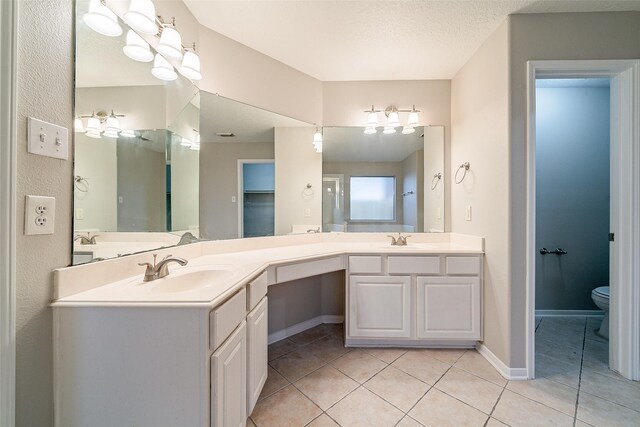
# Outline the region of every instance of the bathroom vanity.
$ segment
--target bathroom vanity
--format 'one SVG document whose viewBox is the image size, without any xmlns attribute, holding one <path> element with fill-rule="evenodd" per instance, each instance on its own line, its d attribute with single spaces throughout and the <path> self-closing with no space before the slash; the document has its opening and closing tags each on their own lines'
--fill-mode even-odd
<svg viewBox="0 0 640 427">
<path fill-rule="evenodd" d="M 243 426 L 257 401 L 267 377 L 268 313 L 268 286 L 337 271 L 345 271 L 345 345 L 351 346 L 473 347 L 482 337 L 482 278 L 483 238 L 450 234 L 417 234 L 407 247 L 390 246 L 385 235 L 329 233 L 200 243 L 171 249 L 171 254 L 189 259 L 189 266 L 172 268 L 169 277 L 144 283 L 137 262 L 148 261 L 148 253 L 57 270 L 54 275 L 56 300 L 52 304 L 54 315 L 55 418 L 57 427 L 123 425 L 148 426 Z"/>
</svg>

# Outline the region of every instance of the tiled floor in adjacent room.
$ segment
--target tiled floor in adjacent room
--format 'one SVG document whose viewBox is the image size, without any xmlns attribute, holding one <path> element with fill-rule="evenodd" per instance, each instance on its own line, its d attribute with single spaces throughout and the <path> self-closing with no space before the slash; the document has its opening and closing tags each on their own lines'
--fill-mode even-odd
<svg viewBox="0 0 640 427">
<path fill-rule="evenodd" d="M 608 343 L 592 333 L 601 319 L 581 317 L 546 317 L 537 319 L 536 342 L 536 361 L 537 379 L 532 381 L 506 381 L 476 350 L 376 349 L 344 349 L 342 325 L 321 325 L 269 346 L 269 377 L 259 401 L 248 422 L 248 426 L 268 427 L 379 426 L 419 427 L 504 426 L 640 426 L 640 383 L 629 381 L 607 369 Z"/>
</svg>

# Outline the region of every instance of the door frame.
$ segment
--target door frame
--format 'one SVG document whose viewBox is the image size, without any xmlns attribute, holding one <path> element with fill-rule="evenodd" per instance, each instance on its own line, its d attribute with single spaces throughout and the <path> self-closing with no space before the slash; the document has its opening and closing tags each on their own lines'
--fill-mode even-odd
<svg viewBox="0 0 640 427">
<path fill-rule="evenodd" d="M 17 156 L 16 145 L 16 78 L 17 60 L 16 49 L 17 27 L 17 0 L 0 1 L 0 75 L 0 426 L 11 426 L 15 424 L 15 363 L 16 341 L 16 187 Z"/>
<path fill-rule="evenodd" d="M 535 265 L 536 249 L 535 245 L 536 177 L 536 125 L 535 80 L 540 77 L 571 78 L 611 78 L 611 232 L 615 234 L 615 242 L 611 242 L 610 259 L 610 327 L 609 364 L 611 369 L 630 379 L 640 380 L 640 129 L 640 60 L 575 60 L 555 61 L 528 61 L 527 66 L 527 271 L 526 279 L 527 311 L 526 327 L 527 339 L 526 349 L 527 355 L 526 364 L 528 378 L 535 378 Z"/>
<path fill-rule="evenodd" d="M 237 162 L 238 186 L 237 196 L 238 212 L 238 238 L 243 238 L 243 234 L 244 230 L 243 223 L 244 194 L 243 187 L 243 168 L 245 164 L 268 163 L 275 163 L 275 159 L 238 159 Z"/>
</svg>

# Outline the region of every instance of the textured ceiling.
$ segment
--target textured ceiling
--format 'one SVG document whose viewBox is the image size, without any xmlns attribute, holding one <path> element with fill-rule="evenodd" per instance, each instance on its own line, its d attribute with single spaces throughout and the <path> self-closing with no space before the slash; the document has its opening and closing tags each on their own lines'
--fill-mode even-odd
<svg viewBox="0 0 640 427">
<path fill-rule="evenodd" d="M 403 1 L 371 0 L 356 1 L 344 0 L 183 0 L 191 11 L 203 25 L 322 81 L 450 79 L 509 14 L 584 11 L 613 11 L 640 10 L 640 0 L 407 0 Z"/>
</svg>

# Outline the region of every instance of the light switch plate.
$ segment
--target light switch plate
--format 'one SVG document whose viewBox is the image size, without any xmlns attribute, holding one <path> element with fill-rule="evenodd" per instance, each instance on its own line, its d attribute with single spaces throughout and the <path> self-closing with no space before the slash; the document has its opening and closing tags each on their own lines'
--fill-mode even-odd
<svg viewBox="0 0 640 427">
<path fill-rule="evenodd" d="M 54 234 L 55 212 L 55 197 L 36 196 L 26 195 L 25 210 L 25 235 L 50 234 Z"/>
<path fill-rule="evenodd" d="M 34 154 L 56 158 L 65 160 L 68 159 L 68 129 L 30 117 L 28 119 L 28 152 Z"/>
<path fill-rule="evenodd" d="M 467 205 L 465 208 L 465 220 L 467 221 L 471 221 L 472 217 L 472 209 L 470 205 Z"/>
</svg>

